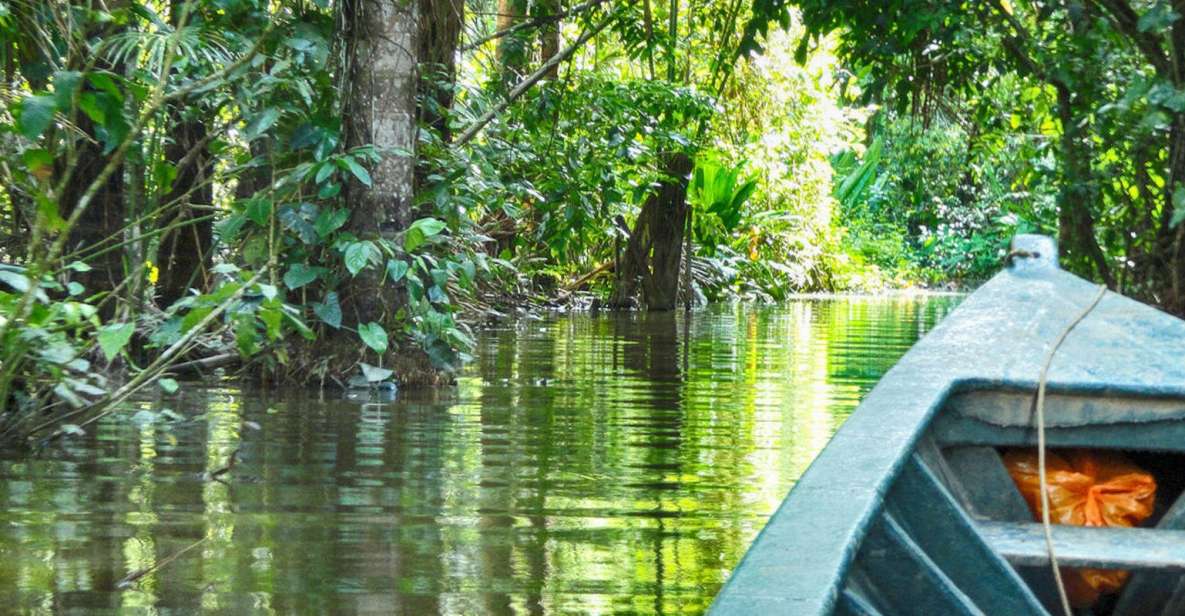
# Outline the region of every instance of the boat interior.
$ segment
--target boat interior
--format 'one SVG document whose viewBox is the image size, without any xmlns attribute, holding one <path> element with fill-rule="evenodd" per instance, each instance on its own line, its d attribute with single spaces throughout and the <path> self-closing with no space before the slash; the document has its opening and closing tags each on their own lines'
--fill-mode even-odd
<svg viewBox="0 0 1185 616">
<path fill-rule="evenodd" d="M 1043 527 L 1034 517 L 1003 462 L 1004 451 L 1037 447 L 1034 393 L 966 386 L 946 399 L 889 485 L 883 505 L 857 550 L 838 597 L 838 614 L 1063 614 L 1048 556 Z M 1113 392 L 1050 392 L 1044 403 L 1048 452 L 1080 449 L 1118 451 L 1155 478 L 1157 485 L 1153 513 L 1137 528 L 1055 525 L 1051 531 L 1060 570 L 1125 570 L 1131 572 L 1122 588 L 1074 611 L 1077 615 L 1151 616 L 1185 613 L 1185 399 L 1127 396 Z"/>
</svg>

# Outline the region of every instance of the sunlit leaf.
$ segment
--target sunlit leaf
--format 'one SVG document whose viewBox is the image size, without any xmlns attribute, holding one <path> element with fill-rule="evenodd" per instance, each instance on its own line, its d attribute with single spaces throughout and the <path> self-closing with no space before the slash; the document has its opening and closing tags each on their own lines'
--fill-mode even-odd
<svg viewBox="0 0 1185 616">
<path fill-rule="evenodd" d="M 104 326 L 97 331 L 97 339 L 100 347 L 104 355 L 108 361 L 112 361 L 123 349 L 130 341 L 135 328 L 133 323 L 115 323 Z"/>
</svg>

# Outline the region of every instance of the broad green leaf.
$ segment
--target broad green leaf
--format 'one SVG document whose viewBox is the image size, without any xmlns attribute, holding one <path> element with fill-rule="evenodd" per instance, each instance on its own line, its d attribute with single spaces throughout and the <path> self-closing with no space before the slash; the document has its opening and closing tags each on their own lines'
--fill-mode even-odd
<svg viewBox="0 0 1185 616">
<path fill-rule="evenodd" d="M 86 404 L 85 400 L 71 389 L 66 383 L 59 383 L 52 388 L 55 395 L 75 408 L 80 408 Z M 62 426 L 64 434 L 67 426 Z"/>
<path fill-rule="evenodd" d="M 410 228 L 418 228 L 424 233 L 425 237 L 431 238 L 444 230 L 448 226 L 444 222 L 434 218 L 429 217 L 416 220 L 410 226 Z"/>
<path fill-rule="evenodd" d="M 106 108 L 99 96 L 91 92 L 86 92 L 79 97 L 78 106 L 95 124 L 101 125 L 106 123 Z"/>
<path fill-rule="evenodd" d="M 285 305 L 282 314 L 285 320 L 304 338 L 310 341 L 315 339 L 316 335 L 303 320 L 296 315 L 296 309 L 289 305 Z"/>
<path fill-rule="evenodd" d="M 317 272 L 314 268 L 302 263 L 296 263 L 290 267 L 283 277 L 283 282 L 289 289 L 294 290 L 304 286 L 316 280 L 317 276 Z"/>
<path fill-rule="evenodd" d="M 446 224 L 438 219 L 432 218 L 425 218 L 414 221 L 409 227 L 404 238 L 404 247 L 406 251 L 411 252 L 415 250 L 422 245 L 429 239 L 437 235 L 446 228 Z"/>
<path fill-rule="evenodd" d="M 349 171 L 363 184 L 368 187 L 372 187 L 372 180 L 370 175 L 367 170 L 351 157 L 346 156 L 341 159 L 344 163 Z"/>
<path fill-rule="evenodd" d="M 25 274 L 12 271 L 8 269 L 0 269 L 0 281 L 8 285 L 18 292 L 22 293 L 27 292 L 30 287 L 29 279 Z"/>
<path fill-rule="evenodd" d="M 331 175 L 335 169 L 334 165 L 327 163 L 322 163 L 314 179 L 315 183 L 320 184 L 326 180 Z"/>
<path fill-rule="evenodd" d="M 24 137 L 32 141 L 37 139 L 51 125 L 56 106 L 54 97 L 46 95 L 27 96 L 19 102 L 19 110 L 16 122 L 17 129 Z"/>
<path fill-rule="evenodd" d="M 387 334 L 380 324 L 373 322 L 358 325 L 358 334 L 362 341 L 371 349 L 380 354 L 385 352 L 388 347 L 388 339 Z"/>
<path fill-rule="evenodd" d="M 233 241 L 237 237 L 248 220 L 244 214 L 234 214 L 215 225 L 215 230 L 221 240 L 228 243 Z"/>
<path fill-rule="evenodd" d="M 296 234 L 304 244 L 316 244 L 319 238 L 313 225 L 309 223 L 308 219 L 316 217 L 319 213 L 318 209 L 315 205 L 306 203 L 284 205 L 278 209 L 278 216 L 283 226 Z"/>
<path fill-rule="evenodd" d="M 469 259 L 465 259 L 461 264 L 462 279 L 463 283 L 467 285 L 472 284 L 476 277 L 476 266 L 473 261 Z"/>
<path fill-rule="evenodd" d="M 277 306 L 268 306 L 258 312 L 259 319 L 264 322 L 268 339 L 274 341 L 280 338 L 283 319 L 283 311 Z M 279 301 L 274 303 L 278 305 Z"/>
<path fill-rule="evenodd" d="M 175 394 L 179 389 L 179 384 L 175 379 L 169 378 L 162 378 L 158 380 L 159 388 L 167 394 Z"/>
<path fill-rule="evenodd" d="M 258 225 L 266 227 L 269 222 L 272 210 L 272 205 L 271 201 L 265 198 L 260 197 L 248 200 L 245 210 L 246 216 Z"/>
<path fill-rule="evenodd" d="M 130 341 L 135 329 L 133 323 L 116 323 L 107 325 L 99 329 L 97 333 L 97 337 L 99 345 L 104 355 L 108 361 L 112 361 Z"/>
<path fill-rule="evenodd" d="M 346 209 L 326 209 L 321 211 L 317 218 L 314 222 L 313 227 L 320 238 L 325 239 L 329 234 L 343 226 L 348 220 L 350 215 L 350 211 Z"/>
<path fill-rule="evenodd" d="M 213 306 L 198 306 L 189 311 L 181 321 L 181 332 L 186 333 L 195 327 L 208 315 L 213 311 Z"/>
<path fill-rule="evenodd" d="M 1166 29 L 1181 17 L 1179 14 L 1173 11 L 1171 5 L 1167 2 L 1156 2 L 1150 9 L 1138 18 L 1137 25 L 1138 30 L 1142 33 L 1149 32 L 1159 32 Z"/>
<path fill-rule="evenodd" d="M 336 182 L 331 182 L 321 186 L 318 192 L 318 197 L 322 199 L 331 199 L 337 196 L 341 190 L 341 184 Z"/>
<path fill-rule="evenodd" d="M 123 102 L 123 94 L 110 74 L 103 72 L 90 72 L 86 74 L 87 80 L 95 87 L 116 99 L 121 106 Z"/>
<path fill-rule="evenodd" d="M 377 255 L 377 249 L 371 241 L 362 241 L 350 244 L 346 249 L 344 255 L 345 264 L 348 271 L 355 276 L 368 265 L 373 255 Z"/>
<path fill-rule="evenodd" d="M 81 81 L 82 74 L 77 71 L 59 71 L 54 73 L 53 80 L 54 95 L 57 109 L 67 110 L 71 108 L 73 97 Z"/>
<path fill-rule="evenodd" d="M 313 310 L 315 315 L 332 328 L 339 329 L 342 323 L 342 312 L 338 296 L 336 292 L 329 292 L 326 296 L 324 302 L 313 304 Z"/>
<path fill-rule="evenodd" d="M 246 357 L 252 356 L 257 353 L 259 349 L 258 342 L 258 331 L 250 315 L 242 314 L 236 320 L 234 330 L 236 345 L 241 356 Z"/>
<path fill-rule="evenodd" d="M 269 108 L 253 116 L 251 121 L 244 130 L 243 135 L 245 140 L 250 141 L 260 136 L 275 124 L 280 116 L 280 111 L 274 108 Z"/>
<path fill-rule="evenodd" d="M 406 274 L 409 269 L 409 265 L 407 262 L 395 259 L 389 259 L 386 266 L 386 270 L 391 282 L 394 283 L 400 281 Z"/>
</svg>

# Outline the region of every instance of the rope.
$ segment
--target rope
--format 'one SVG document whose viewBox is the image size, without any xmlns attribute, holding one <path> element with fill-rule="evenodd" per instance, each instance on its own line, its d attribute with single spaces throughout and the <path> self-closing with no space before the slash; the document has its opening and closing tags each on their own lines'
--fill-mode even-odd
<svg viewBox="0 0 1185 616">
<path fill-rule="evenodd" d="M 1047 482 L 1046 457 L 1046 443 L 1044 405 L 1048 373 L 1054 356 L 1071 331 L 1088 316 L 1106 294 L 1107 289 L 1106 285 L 1100 285 L 1098 293 L 1086 308 L 1070 323 L 1056 340 L 1046 356 L 1040 373 L 1036 404 L 1036 414 L 1038 433 L 1038 449 L 1039 483 L 1042 502 L 1042 523 L 1047 551 L 1065 616 L 1073 616 L 1072 610 L 1057 561 L 1052 534 L 1052 526 L 1050 518 L 1050 505 Z"/>
</svg>

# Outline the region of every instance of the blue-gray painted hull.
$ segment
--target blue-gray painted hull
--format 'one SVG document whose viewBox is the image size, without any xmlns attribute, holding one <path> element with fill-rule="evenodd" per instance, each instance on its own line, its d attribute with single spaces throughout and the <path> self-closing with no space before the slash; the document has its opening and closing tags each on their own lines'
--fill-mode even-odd
<svg viewBox="0 0 1185 616">
<path fill-rule="evenodd" d="M 1058 269 L 1053 241 L 1037 235 L 1016 238 L 1013 263 L 972 295 L 902 359 L 868 395 L 778 508 L 714 601 L 710 614 L 1041 614 L 1060 612 L 1040 530 L 1003 467 L 998 448 L 1035 444 L 1032 403 L 1043 361 L 1055 340 L 1097 295 L 1099 287 Z M 1119 449 L 1163 457 L 1172 472 L 1185 477 L 1185 333 L 1184 321 L 1109 292 L 1065 340 L 1050 368 L 1046 409 L 1049 446 Z M 1054 527 L 1055 546 L 1064 566 L 1129 569 L 1133 577 L 1117 597 L 1107 598 L 1106 609 L 1117 615 L 1185 613 L 1185 500 L 1170 491 L 1162 493 L 1154 528 L 1128 529 Z"/>
</svg>

